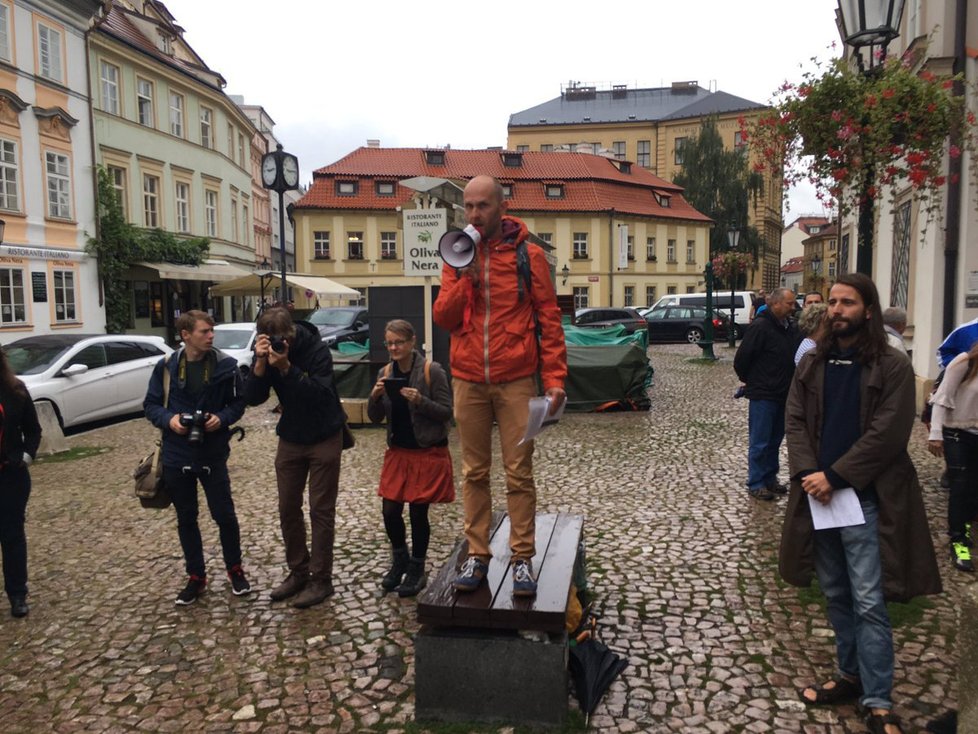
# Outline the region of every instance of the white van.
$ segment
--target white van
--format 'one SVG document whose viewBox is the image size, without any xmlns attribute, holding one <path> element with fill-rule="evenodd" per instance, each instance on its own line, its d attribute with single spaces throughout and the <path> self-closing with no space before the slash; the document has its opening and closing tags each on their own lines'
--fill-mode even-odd
<svg viewBox="0 0 978 734">
<path fill-rule="evenodd" d="M 733 305 L 735 309 L 736 338 L 742 338 L 744 331 L 750 323 L 751 310 L 753 299 L 755 295 L 753 291 L 735 291 L 733 295 Z M 690 294 L 671 294 L 661 297 L 655 304 L 652 310 L 672 305 L 682 305 L 706 307 L 706 293 L 692 293 Z M 713 308 L 722 312 L 729 316 L 731 305 L 731 291 L 721 291 L 713 292 Z"/>
</svg>

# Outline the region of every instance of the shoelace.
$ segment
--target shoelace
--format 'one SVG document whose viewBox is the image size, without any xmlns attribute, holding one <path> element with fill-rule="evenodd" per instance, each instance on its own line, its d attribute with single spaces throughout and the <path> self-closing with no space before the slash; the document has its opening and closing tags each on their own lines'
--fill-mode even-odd
<svg viewBox="0 0 978 734">
<path fill-rule="evenodd" d="M 530 571 L 529 564 L 523 563 L 518 563 L 514 565 L 514 580 L 518 583 L 524 583 L 533 580 Z"/>
<path fill-rule="evenodd" d="M 478 559 L 470 556 L 463 564 L 461 568 L 461 575 L 466 576 L 475 576 L 478 565 Z"/>
</svg>

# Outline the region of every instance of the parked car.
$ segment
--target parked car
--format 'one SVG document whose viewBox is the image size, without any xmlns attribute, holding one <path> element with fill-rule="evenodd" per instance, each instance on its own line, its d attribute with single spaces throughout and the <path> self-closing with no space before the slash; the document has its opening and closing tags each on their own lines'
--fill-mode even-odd
<svg viewBox="0 0 978 734">
<path fill-rule="evenodd" d="M 236 360 L 239 368 L 243 375 L 247 375 L 251 368 L 254 355 L 253 351 L 257 333 L 255 322 L 232 322 L 215 325 L 213 346 Z"/>
<path fill-rule="evenodd" d="M 161 337 L 137 335 L 48 334 L 23 338 L 5 346 L 4 351 L 12 369 L 26 385 L 35 403 L 46 401 L 52 404 L 62 428 L 111 417 L 141 412 L 152 370 L 162 357 L 173 352 Z"/>
<path fill-rule="evenodd" d="M 323 341 L 332 347 L 341 342 L 352 341 L 362 345 L 366 343 L 369 336 L 368 309 L 362 306 L 353 307 L 332 307 L 316 309 L 305 319 L 318 328 Z"/>
<path fill-rule="evenodd" d="M 706 309 L 689 306 L 668 306 L 650 311 L 645 317 L 648 325 L 649 342 L 670 343 L 687 342 L 695 344 L 700 342 L 705 336 Z M 729 317 L 723 313 L 713 312 L 714 340 L 722 340 L 727 338 Z"/>
<path fill-rule="evenodd" d="M 572 322 L 574 326 L 583 327 L 605 328 L 620 325 L 624 327 L 628 333 L 633 333 L 637 330 L 647 328 L 646 322 L 635 308 L 590 307 L 578 309 Z"/>
<path fill-rule="evenodd" d="M 733 295 L 733 303 L 736 327 L 736 338 L 740 339 L 750 323 L 753 299 L 755 295 L 753 291 L 735 291 Z M 705 308 L 706 302 L 706 293 L 694 293 L 692 294 L 669 294 L 660 298 L 652 308 L 655 310 L 669 306 L 687 306 Z M 729 317 L 731 308 L 731 291 L 718 290 L 713 292 L 713 306 L 715 311 L 720 311 Z"/>
</svg>

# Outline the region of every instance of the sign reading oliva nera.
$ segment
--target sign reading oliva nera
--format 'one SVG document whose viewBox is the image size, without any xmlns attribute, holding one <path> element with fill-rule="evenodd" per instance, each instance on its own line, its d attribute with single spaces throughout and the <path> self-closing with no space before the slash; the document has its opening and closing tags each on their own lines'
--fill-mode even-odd
<svg viewBox="0 0 978 734">
<path fill-rule="evenodd" d="M 404 276 L 440 276 L 442 261 L 438 253 L 438 241 L 447 230 L 447 211 L 442 208 L 403 210 L 404 256 Z"/>
</svg>

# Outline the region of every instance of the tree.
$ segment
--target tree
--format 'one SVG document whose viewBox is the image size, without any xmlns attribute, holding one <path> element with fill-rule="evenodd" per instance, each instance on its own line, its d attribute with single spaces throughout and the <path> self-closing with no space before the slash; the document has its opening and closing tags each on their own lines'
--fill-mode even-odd
<svg viewBox="0 0 978 734">
<path fill-rule="evenodd" d="M 755 199 L 762 193 L 763 179 L 761 174 L 750 170 L 745 150 L 725 150 L 714 116 L 705 120 L 698 136 L 688 140 L 682 149 L 682 166 L 673 182 L 683 187 L 686 200 L 697 210 L 714 220 L 715 225 L 711 232 L 710 250 L 711 256 L 729 249 L 727 234 L 729 229 L 741 230 L 739 249 L 751 254 L 756 263 L 762 240 L 756 229 L 748 225 L 749 198 Z"/>
</svg>

